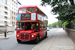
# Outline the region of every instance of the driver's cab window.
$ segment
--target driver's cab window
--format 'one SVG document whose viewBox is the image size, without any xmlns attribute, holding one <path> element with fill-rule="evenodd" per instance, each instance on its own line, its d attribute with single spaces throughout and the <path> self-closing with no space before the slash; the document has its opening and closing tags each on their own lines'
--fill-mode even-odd
<svg viewBox="0 0 75 50">
<path fill-rule="evenodd" d="M 39 25 L 40 24 L 36 23 L 31 25 L 31 29 L 38 29 L 39 27 Z"/>
<path fill-rule="evenodd" d="M 17 23 L 17 29 L 20 29 L 18 30 L 23 29 L 24 29 L 24 23 Z"/>
<path fill-rule="evenodd" d="M 29 30 L 30 28 L 30 23 L 25 23 L 25 30 Z"/>
</svg>

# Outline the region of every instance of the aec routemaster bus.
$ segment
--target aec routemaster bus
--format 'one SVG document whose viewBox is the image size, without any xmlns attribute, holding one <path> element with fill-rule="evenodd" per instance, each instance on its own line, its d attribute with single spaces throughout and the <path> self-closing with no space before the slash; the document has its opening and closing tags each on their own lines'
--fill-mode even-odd
<svg viewBox="0 0 75 50">
<path fill-rule="evenodd" d="M 36 6 L 21 6 L 20 8 L 19 6 L 18 12 L 16 25 L 17 25 L 16 31 L 16 35 L 17 41 L 18 43 L 25 42 L 32 41 L 36 43 L 38 43 L 40 39 L 45 38 L 43 37 L 47 37 L 47 17 L 44 12 L 43 12 Z"/>
</svg>

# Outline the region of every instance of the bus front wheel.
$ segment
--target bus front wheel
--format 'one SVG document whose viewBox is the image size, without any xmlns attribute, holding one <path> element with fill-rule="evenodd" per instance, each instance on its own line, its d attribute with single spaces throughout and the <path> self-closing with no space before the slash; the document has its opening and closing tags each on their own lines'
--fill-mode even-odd
<svg viewBox="0 0 75 50">
<path fill-rule="evenodd" d="M 34 43 L 38 44 L 36 43 L 38 43 L 40 39 L 39 40 L 39 36 L 38 35 L 34 41 Z"/>
</svg>

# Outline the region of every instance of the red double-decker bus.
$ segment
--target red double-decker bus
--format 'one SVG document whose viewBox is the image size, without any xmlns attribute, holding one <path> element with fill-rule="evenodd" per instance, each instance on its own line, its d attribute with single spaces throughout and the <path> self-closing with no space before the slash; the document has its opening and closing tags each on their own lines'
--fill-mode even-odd
<svg viewBox="0 0 75 50">
<path fill-rule="evenodd" d="M 17 23 L 16 34 L 17 42 L 19 43 L 23 42 L 34 41 L 36 43 L 38 43 L 40 39 L 45 38 L 43 37 L 47 37 L 47 25 L 48 21 L 47 23 L 47 17 L 44 12 L 43 12 L 36 6 L 21 6 L 20 8 L 19 6 L 17 18 L 17 22 L 15 23 Z"/>
</svg>

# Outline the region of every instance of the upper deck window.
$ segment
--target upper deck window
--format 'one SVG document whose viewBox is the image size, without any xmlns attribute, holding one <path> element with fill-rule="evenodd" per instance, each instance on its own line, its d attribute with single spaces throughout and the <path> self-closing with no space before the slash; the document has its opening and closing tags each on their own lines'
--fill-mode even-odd
<svg viewBox="0 0 75 50">
<path fill-rule="evenodd" d="M 34 12 L 34 8 L 27 8 L 27 13 L 30 13 Z"/>
<path fill-rule="evenodd" d="M 36 8 L 36 13 L 39 13 L 39 9 Z"/>
<path fill-rule="evenodd" d="M 19 13 L 26 13 L 26 8 L 21 8 L 20 10 L 19 8 Z"/>
<path fill-rule="evenodd" d="M 22 14 L 22 19 L 30 19 L 30 14 Z"/>
</svg>

